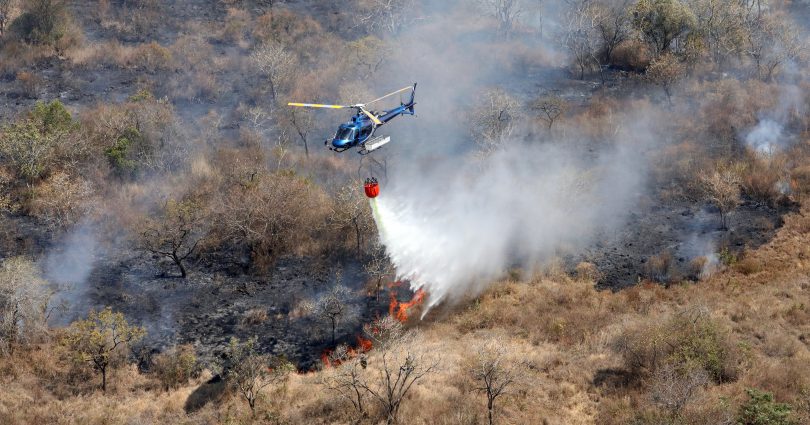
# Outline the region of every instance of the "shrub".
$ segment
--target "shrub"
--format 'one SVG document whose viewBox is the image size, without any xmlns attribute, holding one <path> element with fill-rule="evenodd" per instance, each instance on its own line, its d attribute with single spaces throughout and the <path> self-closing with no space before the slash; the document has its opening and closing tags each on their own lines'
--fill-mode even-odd
<svg viewBox="0 0 810 425">
<path fill-rule="evenodd" d="M 740 425 L 792 425 L 798 423 L 791 419 L 791 413 L 792 409 L 790 405 L 783 403 L 778 403 L 774 401 L 773 394 L 755 389 L 747 389 L 746 391 L 749 397 L 748 401 L 740 407 L 737 424 Z"/>
<path fill-rule="evenodd" d="M 71 144 L 61 143 L 76 127 L 70 114 L 58 100 L 48 103 L 39 102 L 25 119 L 0 129 L 0 160 L 9 164 L 19 176 L 29 181 L 35 180 L 50 172 L 53 166 L 62 160 L 67 159 L 77 153 L 64 148 Z"/>
<path fill-rule="evenodd" d="M 197 358 L 193 346 L 189 345 L 182 345 L 177 347 L 173 347 L 157 356 L 154 361 L 154 373 L 162 385 L 165 390 L 175 389 L 182 385 L 186 384 L 193 376 L 196 372 L 197 364 Z"/>
<path fill-rule="evenodd" d="M 23 13 L 12 22 L 10 29 L 22 39 L 27 42 L 38 44 L 53 45 L 60 41 L 65 35 L 68 18 L 67 4 L 66 0 L 29 0 L 26 4 Z"/>
<path fill-rule="evenodd" d="M 141 146 L 145 144 L 142 136 L 138 130 L 134 128 L 129 128 L 124 131 L 110 147 L 105 150 L 105 154 L 109 161 L 114 173 L 121 178 L 130 178 L 136 175 L 138 164 L 135 159 L 135 145 Z"/>
<path fill-rule="evenodd" d="M 626 330 L 614 343 L 614 349 L 623 357 L 626 369 L 635 377 L 642 378 L 655 374 L 663 367 L 673 367 L 682 374 L 697 367 L 706 371 L 713 382 L 719 383 L 735 380 L 738 372 L 737 354 L 726 331 L 703 311 L 699 309 L 692 309 L 680 313 L 668 321 L 661 324 L 651 324 Z"/>
</svg>

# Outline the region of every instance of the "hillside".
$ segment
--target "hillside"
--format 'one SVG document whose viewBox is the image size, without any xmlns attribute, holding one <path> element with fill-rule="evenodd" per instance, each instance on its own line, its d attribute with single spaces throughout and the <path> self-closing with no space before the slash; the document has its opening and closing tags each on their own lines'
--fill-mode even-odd
<svg viewBox="0 0 810 425">
<path fill-rule="evenodd" d="M 339 0 L 0 0 L 0 384 L 0 424 L 314 423 L 491 424 L 810 424 L 810 143 L 809 4 L 803 1 L 627 0 Z M 390 142 L 371 152 L 371 143 L 390 136 Z M 373 177 L 380 194 L 368 190 Z"/>
</svg>

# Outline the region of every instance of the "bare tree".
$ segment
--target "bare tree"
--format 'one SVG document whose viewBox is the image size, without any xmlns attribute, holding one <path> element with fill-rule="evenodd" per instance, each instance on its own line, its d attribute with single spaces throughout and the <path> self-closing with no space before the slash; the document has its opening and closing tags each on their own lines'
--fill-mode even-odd
<svg viewBox="0 0 810 425">
<path fill-rule="evenodd" d="M 750 20 L 748 36 L 745 45 L 746 54 L 753 60 L 758 78 L 770 82 L 778 72 L 779 68 L 788 63 L 801 59 L 807 52 L 806 44 L 797 30 L 783 16 L 763 15 L 755 19 Z"/>
<path fill-rule="evenodd" d="M 314 315 L 325 321 L 329 326 L 331 338 L 331 343 L 335 345 L 336 337 L 336 332 L 339 325 L 344 322 L 349 321 L 355 318 L 357 314 L 356 310 L 351 303 L 352 293 L 350 289 L 342 285 L 340 274 L 337 275 L 335 284 L 325 293 L 320 296 L 315 302 L 313 308 Z"/>
<path fill-rule="evenodd" d="M 46 282 L 40 278 L 39 274 L 32 262 L 22 257 L 13 257 L 4 260 L 0 266 L 0 354 L 13 354 L 14 348 L 19 344 L 29 342 L 46 330 L 47 309 L 51 293 L 46 290 Z"/>
<path fill-rule="evenodd" d="M 565 14 L 565 28 L 562 39 L 562 43 L 569 51 L 579 72 L 579 79 L 584 79 L 586 72 L 594 67 L 602 67 L 598 57 L 601 36 L 598 26 L 602 19 L 601 10 L 593 6 L 592 2 L 588 0 L 580 0 Z"/>
<path fill-rule="evenodd" d="M 727 225 L 728 215 L 739 205 L 741 192 L 740 186 L 741 176 L 741 169 L 739 165 L 723 165 L 710 172 L 704 173 L 700 176 L 700 181 L 702 185 L 705 200 L 711 203 L 717 207 L 720 215 L 722 225 L 722 229 L 727 230 Z"/>
<path fill-rule="evenodd" d="M 369 367 L 374 369 L 371 375 L 376 375 L 360 382 L 360 386 L 378 403 L 385 415 L 387 424 L 397 423 L 400 408 L 412 388 L 428 375 L 436 371 L 439 363 L 437 359 L 423 352 L 419 352 L 415 341 L 418 337 L 415 332 L 406 332 L 400 337 L 389 341 L 384 345 L 380 346 L 368 360 Z"/>
<path fill-rule="evenodd" d="M 350 402 L 355 410 L 362 419 L 368 415 L 366 405 L 367 393 L 363 387 L 363 383 L 367 377 L 365 372 L 367 365 L 367 358 L 365 353 L 358 355 L 353 354 L 349 347 L 342 343 L 341 345 L 335 348 L 333 352 L 329 354 L 330 363 L 337 366 L 325 372 L 322 382 L 329 390 L 338 394 L 338 396 Z"/>
<path fill-rule="evenodd" d="M 471 114 L 473 136 L 485 154 L 498 149 L 514 133 L 518 123 L 523 118 L 520 102 L 515 98 L 501 89 L 490 89 L 483 93 L 481 104 L 474 108 Z"/>
<path fill-rule="evenodd" d="M 307 110 L 301 110 L 294 108 L 290 108 L 288 118 L 290 124 L 295 131 L 304 146 L 305 152 L 305 156 L 309 159 L 308 138 L 309 130 L 314 126 L 314 118 L 312 113 Z"/>
<path fill-rule="evenodd" d="M 195 252 L 196 248 L 204 236 L 202 226 L 205 219 L 200 204 L 189 200 L 179 202 L 174 200 L 169 200 L 164 204 L 157 218 L 149 219 L 142 223 L 144 229 L 141 234 L 140 246 L 143 250 L 170 258 L 179 269 L 183 279 L 187 276 L 187 271 L 183 262 Z"/>
<path fill-rule="evenodd" d="M 109 369 L 122 363 L 129 347 L 144 337 L 146 333 L 142 327 L 130 326 L 121 312 L 113 312 L 109 307 L 99 312 L 90 311 L 86 320 L 81 320 L 71 323 L 63 342 L 70 350 L 76 363 L 90 363 L 95 370 L 102 375 L 102 390 L 106 393 L 107 385 L 107 377 Z"/>
<path fill-rule="evenodd" d="M 480 7 L 486 12 L 495 18 L 498 24 L 498 34 L 503 37 L 508 39 L 511 35 L 515 24 L 519 17 L 524 12 L 523 7 L 522 0 L 478 0 Z"/>
<path fill-rule="evenodd" d="M 293 76 L 295 70 L 296 58 L 294 54 L 286 49 L 283 45 L 272 41 L 261 46 L 251 54 L 251 58 L 256 65 L 267 77 L 271 95 L 273 100 L 277 99 L 278 92 L 286 86 Z"/>
<path fill-rule="evenodd" d="M 488 421 L 490 425 L 494 425 L 494 412 L 496 399 L 505 394 L 507 387 L 511 386 L 517 378 L 518 370 L 510 358 L 511 353 L 504 341 L 494 339 L 486 342 L 479 347 L 475 357 L 469 367 L 469 372 L 478 385 L 475 389 L 485 394 L 487 398 Z"/>
<path fill-rule="evenodd" d="M 391 262 L 389 257 L 385 251 L 384 247 L 378 244 L 371 250 L 371 259 L 364 265 L 364 269 L 369 276 L 373 279 L 374 285 L 375 299 L 379 302 L 379 296 L 383 288 L 383 280 L 394 275 L 396 271 L 394 266 Z"/>
<path fill-rule="evenodd" d="M 232 337 L 227 354 L 227 363 L 226 378 L 248 403 L 252 413 L 255 414 L 256 401 L 260 398 L 268 386 L 283 383 L 294 369 L 290 363 L 277 359 L 273 359 L 269 356 L 258 354 L 255 337 L 241 344 L 237 338 Z"/>
<path fill-rule="evenodd" d="M 567 109 L 567 105 L 564 99 L 556 95 L 542 97 L 535 102 L 532 107 L 541 113 L 540 118 L 547 122 L 548 128 L 551 129 L 554 123 Z"/>
<path fill-rule="evenodd" d="M 360 3 L 360 14 L 359 21 L 361 25 L 371 32 L 375 31 L 385 33 L 396 36 L 405 28 L 417 19 L 415 0 L 362 0 Z"/>
<path fill-rule="evenodd" d="M 393 51 L 391 44 L 372 35 L 370 35 L 348 44 L 348 57 L 351 58 L 351 64 L 358 69 L 362 80 L 367 80 L 380 69 L 384 62 Z"/>
<path fill-rule="evenodd" d="M 353 182 L 340 188 L 335 196 L 332 213 L 330 219 L 333 226 L 339 229 L 344 229 L 349 226 L 354 232 L 356 245 L 356 253 L 358 257 L 362 255 L 363 234 L 369 231 L 373 226 L 372 212 L 367 199 L 359 190 L 360 184 L 357 182 Z"/>
</svg>

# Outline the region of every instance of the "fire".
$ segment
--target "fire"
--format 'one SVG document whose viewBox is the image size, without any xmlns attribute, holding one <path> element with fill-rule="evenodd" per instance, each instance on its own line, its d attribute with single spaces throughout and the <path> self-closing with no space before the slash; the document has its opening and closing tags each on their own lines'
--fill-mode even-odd
<svg viewBox="0 0 810 425">
<path fill-rule="evenodd" d="M 393 292 L 391 294 L 391 300 L 389 306 L 389 314 L 404 324 L 408 319 L 408 312 L 413 306 L 421 305 L 424 301 L 426 294 L 424 290 L 420 289 L 419 288 L 410 301 L 406 302 L 399 302 Z"/>
<path fill-rule="evenodd" d="M 349 347 L 346 351 L 345 355 L 338 359 L 331 358 L 332 354 L 335 350 L 326 350 L 321 353 L 321 362 L 325 368 L 336 367 L 346 361 L 354 358 L 359 354 L 368 353 L 373 347 L 372 341 L 363 337 L 358 335 L 357 338 L 357 347 Z"/>
</svg>

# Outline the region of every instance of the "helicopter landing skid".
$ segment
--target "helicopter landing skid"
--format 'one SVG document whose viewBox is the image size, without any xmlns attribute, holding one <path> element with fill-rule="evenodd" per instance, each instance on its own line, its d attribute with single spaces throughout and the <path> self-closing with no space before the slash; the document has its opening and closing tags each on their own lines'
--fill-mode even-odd
<svg viewBox="0 0 810 425">
<path fill-rule="evenodd" d="M 390 136 L 377 136 L 365 142 L 361 145 L 361 150 L 357 152 L 361 155 L 367 155 L 373 151 L 378 149 L 384 145 L 390 142 L 391 139 Z"/>
</svg>

